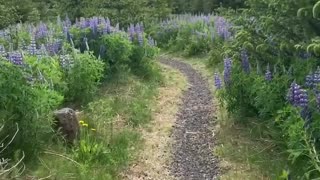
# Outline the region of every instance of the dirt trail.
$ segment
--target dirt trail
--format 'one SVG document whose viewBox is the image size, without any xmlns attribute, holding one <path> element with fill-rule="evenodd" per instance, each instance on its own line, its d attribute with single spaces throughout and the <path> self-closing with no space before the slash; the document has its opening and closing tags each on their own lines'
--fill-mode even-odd
<svg viewBox="0 0 320 180">
<path fill-rule="evenodd" d="M 183 96 L 182 103 L 177 118 L 173 134 L 172 161 L 170 169 L 175 178 L 175 179 L 190 180 L 211 180 L 217 178 L 218 170 L 217 161 L 213 154 L 214 141 L 212 132 L 213 122 L 213 107 L 212 98 L 208 83 L 201 75 L 188 64 L 174 60 L 162 59 L 161 62 L 181 71 L 186 77 L 190 86 Z"/>
<path fill-rule="evenodd" d="M 212 131 L 213 123 L 213 107 L 212 98 L 208 83 L 201 75 L 188 64 L 183 62 L 166 58 L 161 58 L 159 62 L 181 72 L 171 77 L 172 81 L 169 87 L 160 89 L 160 94 L 156 107 L 154 121 L 150 125 L 149 131 L 143 131 L 143 136 L 145 140 L 145 146 L 138 160 L 125 174 L 124 179 L 137 180 L 210 180 L 217 179 L 218 170 L 217 161 L 213 154 L 214 139 Z M 185 83 L 188 83 L 188 88 L 182 88 Z M 169 69 L 165 68 L 166 72 Z"/>
</svg>

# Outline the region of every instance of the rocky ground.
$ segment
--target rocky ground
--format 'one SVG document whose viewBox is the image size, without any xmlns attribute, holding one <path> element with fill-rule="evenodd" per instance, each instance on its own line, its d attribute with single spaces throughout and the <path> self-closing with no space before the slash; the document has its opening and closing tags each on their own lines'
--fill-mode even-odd
<svg viewBox="0 0 320 180">
<path fill-rule="evenodd" d="M 177 116 L 176 124 L 173 131 L 172 154 L 172 162 L 170 168 L 170 170 L 175 179 L 188 180 L 208 180 L 217 179 L 218 170 L 217 161 L 213 154 L 214 141 L 212 128 L 214 122 L 212 97 L 207 80 L 206 80 L 195 70 L 188 64 L 180 61 L 162 58 L 160 62 L 179 70 L 186 76 L 190 86 L 184 93 L 181 106 Z"/>
</svg>

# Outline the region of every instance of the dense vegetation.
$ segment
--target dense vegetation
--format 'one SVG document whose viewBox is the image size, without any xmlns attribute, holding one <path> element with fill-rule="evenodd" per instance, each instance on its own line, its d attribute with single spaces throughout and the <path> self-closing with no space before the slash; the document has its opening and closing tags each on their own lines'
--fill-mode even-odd
<svg viewBox="0 0 320 180">
<path fill-rule="evenodd" d="M 285 153 L 288 158 L 288 168 L 284 167 L 276 173 L 285 177 L 291 176 L 295 179 L 314 179 L 320 177 L 319 164 L 319 110 L 319 50 L 319 37 L 320 24 L 318 19 L 320 3 L 316 0 L 312 1 L 280 1 L 266 0 L 262 1 L 246 0 L 246 8 L 236 11 L 231 9 L 219 8 L 218 12 L 224 17 L 212 16 L 193 16 L 189 15 L 179 16 L 163 21 L 159 26 L 155 26 L 151 32 L 162 48 L 175 52 L 182 52 L 186 56 L 206 54 L 210 56 L 207 62 L 208 67 L 214 68 L 216 72 L 215 77 L 216 85 L 221 103 L 235 118 L 238 124 L 246 124 L 253 117 L 257 118 L 265 127 L 264 137 L 273 140 L 277 145 L 279 152 Z"/>
<path fill-rule="evenodd" d="M 130 23 L 135 23 L 143 21 L 148 22 L 166 17 L 171 13 L 183 13 L 187 12 L 200 13 L 211 13 L 216 8 L 221 7 L 219 6 L 238 8 L 243 6 L 243 0 L 239 0 L 235 1 L 231 0 L 212 0 L 210 1 L 200 0 L 126 0 L 112 1 L 114 0 L 70 0 L 66 1 L 60 0 L 47 0 L 43 1 L 37 0 L 10 0 L 12 1 L 0 0 L 0 15 L 1 18 L 0 23 L 0 28 L 3 28 L 11 24 L 18 22 L 36 22 L 40 20 L 54 20 L 59 15 L 63 17 L 68 16 L 73 22 L 76 18 L 98 16 L 108 17 L 115 22 L 128 25 Z"/>
<path fill-rule="evenodd" d="M 90 167 L 105 166 L 96 173 L 107 179 L 115 178 L 120 166 L 127 163 L 131 146 L 137 142 L 138 136 L 131 128 L 147 121 L 150 117 L 150 111 L 146 107 L 161 79 L 158 67 L 152 60 L 158 53 L 157 45 L 163 50 L 182 53 L 186 56 L 207 55 L 207 67 L 215 72 L 215 82 L 221 106 L 225 107 L 236 123 L 244 126 L 253 119 L 264 126 L 262 136 L 271 140 L 277 147 L 276 151 L 283 153 L 287 158 L 287 167 L 278 170 L 276 177 L 300 179 L 315 179 L 320 177 L 320 144 L 319 139 L 320 119 L 320 65 L 318 61 L 320 54 L 320 2 L 316 0 L 241 0 L 237 1 L 219 0 L 210 1 L 198 0 L 122 0 L 118 1 L 104 0 L 37 1 L 39 0 L 8 1 L 0 0 L 0 37 L 1 71 L 0 82 L 1 138 L 6 145 L 0 146 L 0 155 L 6 158 L 0 161 L 0 175 L 14 176 L 19 175 L 20 159 L 24 160 L 28 166 L 43 150 L 45 146 L 61 147 L 62 138 L 53 131 L 52 111 L 66 104 L 85 106 L 87 115 L 81 121 L 83 133 L 76 147 L 63 149 L 65 156 L 74 159 L 78 167 L 73 173 L 79 174 L 79 178 L 85 178 L 89 175 Z M 118 85 L 124 79 L 138 81 L 133 87 L 133 91 L 140 96 L 123 99 L 120 95 L 110 96 L 108 100 L 95 102 L 94 98 L 102 84 L 108 89 Z M 124 116 L 129 127 L 115 133 L 113 119 L 120 114 Z M 186 13 L 184 12 L 200 14 L 169 15 L 171 13 Z M 134 108 L 125 108 L 129 104 Z"/>
<path fill-rule="evenodd" d="M 1 88 L 1 136 L 4 143 L 11 146 L 2 146 L 1 152 L 4 157 L 8 157 L 0 166 L 4 168 L 22 157 L 27 162 L 38 156 L 46 146 L 57 145 L 64 140 L 54 132 L 53 111 L 66 104 L 71 104 L 77 106 L 82 105 L 87 106 L 86 110 L 90 117 L 83 117 L 82 123 L 83 129 L 80 142 L 72 151 L 71 155 L 78 162 L 83 162 L 85 166 L 95 165 L 102 162 L 111 174 L 115 171 L 108 166 L 118 168 L 112 163 L 126 163 L 117 156 L 126 157 L 131 138 L 137 139 L 137 136 L 124 129 L 113 134 L 113 126 L 109 124 L 105 125 L 100 124 L 104 121 L 113 119 L 117 112 L 116 108 L 110 109 L 113 103 L 121 103 L 121 100 L 105 100 L 101 102 L 91 102 L 96 95 L 101 84 L 110 83 L 126 77 L 130 74 L 155 86 L 161 81 L 159 70 L 152 60 L 158 51 L 152 38 L 147 38 L 141 24 L 131 25 L 126 32 L 119 29 L 119 25 L 112 26 L 110 20 L 100 17 L 86 18 L 82 18 L 73 25 L 69 19 L 62 20 L 58 17 L 57 22 L 45 23 L 40 23 L 35 26 L 31 24 L 18 24 L 7 28 L 1 31 L 1 76 L 0 80 Z M 133 103 L 130 110 L 124 113 L 131 114 L 127 123 L 134 127 L 150 119 L 146 105 L 154 88 L 150 88 L 150 92 L 142 93 L 138 97 L 145 100 L 133 100 L 125 103 Z M 10 175 L 7 170 L 0 174 L 14 177 L 19 171 Z M 89 174 L 83 173 L 80 177 L 85 178 Z M 113 147 L 109 147 L 114 141 L 118 143 Z M 120 148 L 123 150 L 114 152 L 114 148 Z M 132 87 L 141 90 L 144 86 Z M 109 174 L 105 172 L 104 177 L 109 178 Z M 16 158 L 9 162 L 9 157 L 14 157 Z M 107 134 L 101 128 L 108 129 Z M 121 111 L 126 111 L 124 107 Z"/>
</svg>

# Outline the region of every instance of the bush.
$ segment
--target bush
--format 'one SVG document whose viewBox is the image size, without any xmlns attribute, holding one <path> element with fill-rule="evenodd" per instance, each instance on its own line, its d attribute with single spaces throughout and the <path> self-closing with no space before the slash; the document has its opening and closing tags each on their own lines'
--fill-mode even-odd
<svg viewBox="0 0 320 180">
<path fill-rule="evenodd" d="M 109 64 L 111 71 L 111 75 L 114 73 L 118 73 L 129 70 L 129 67 L 130 57 L 132 53 L 132 45 L 127 35 L 122 33 L 116 33 L 114 34 L 106 35 L 102 37 L 102 42 L 106 49 L 106 56 L 104 60 L 106 64 Z"/>
<path fill-rule="evenodd" d="M 100 85 L 100 81 L 103 76 L 103 74 L 105 67 L 104 63 L 98 59 L 89 52 L 85 52 L 84 54 L 74 53 L 72 57 L 73 64 L 69 71 L 66 71 L 65 79 L 68 86 L 68 90 L 66 93 L 66 100 L 73 102 L 78 102 L 82 103 L 87 102 L 92 99 L 97 90 L 99 85 Z"/>
<path fill-rule="evenodd" d="M 15 140 L 14 146 L 15 145 L 17 149 L 22 149 L 28 154 L 32 154 L 46 143 L 46 138 L 52 131 L 52 110 L 56 108 L 63 100 L 63 96 L 56 91 L 50 88 L 49 82 L 43 81 L 44 77 L 38 76 L 34 77 L 23 69 L 23 68 L 1 60 L 0 62 L 2 75 L 0 78 L 0 89 L 2 96 L 0 97 L 1 103 L 0 107 L 1 113 L 0 118 L 1 124 L 6 126 L 6 129 L 2 135 L 7 134 L 12 134 L 12 129 L 15 128 L 15 123 L 19 123 L 20 131 Z"/>
</svg>

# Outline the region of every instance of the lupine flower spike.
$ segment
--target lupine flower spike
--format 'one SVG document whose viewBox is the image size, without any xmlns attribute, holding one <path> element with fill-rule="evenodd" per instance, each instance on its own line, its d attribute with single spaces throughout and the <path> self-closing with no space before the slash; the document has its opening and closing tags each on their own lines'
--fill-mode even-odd
<svg viewBox="0 0 320 180">
<path fill-rule="evenodd" d="M 294 81 L 291 85 L 289 90 L 287 96 L 288 101 L 294 106 L 298 107 L 302 107 L 303 108 L 308 106 L 308 96 L 307 91 L 303 89 L 295 82 Z"/>
<path fill-rule="evenodd" d="M 215 73 L 214 76 L 215 81 L 215 85 L 217 89 L 221 89 L 222 87 L 222 82 L 220 77 L 218 73 Z"/>
<path fill-rule="evenodd" d="M 265 75 L 266 82 L 267 81 L 271 81 L 272 79 L 272 73 L 271 73 L 269 64 L 268 63 L 267 69 Z"/>
<path fill-rule="evenodd" d="M 249 58 L 246 50 L 242 50 L 240 55 L 241 55 L 242 66 L 244 71 L 247 73 L 250 73 L 250 67 Z"/>
<path fill-rule="evenodd" d="M 230 82 L 231 78 L 231 76 L 232 62 L 231 58 L 225 58 L 224 61 L 224 81 L 227 86 Z"/>
</svg>

